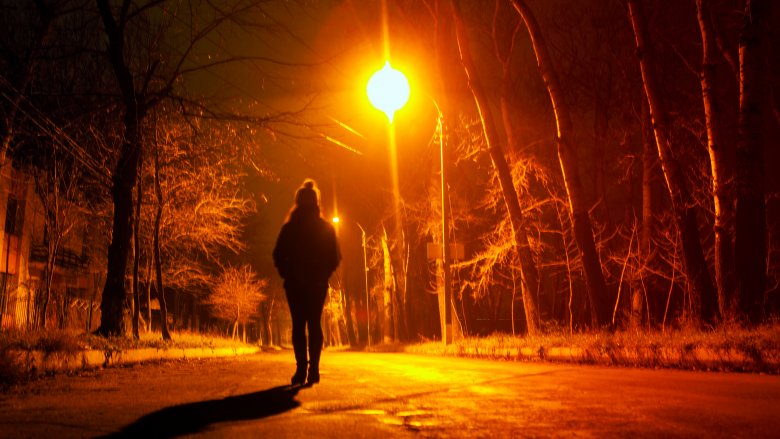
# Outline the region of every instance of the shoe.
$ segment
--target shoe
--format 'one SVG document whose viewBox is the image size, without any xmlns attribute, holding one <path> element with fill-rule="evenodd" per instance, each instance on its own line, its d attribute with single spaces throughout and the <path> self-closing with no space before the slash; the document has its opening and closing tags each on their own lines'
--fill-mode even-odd
<svg viewBox="0 0 780 439">
<path fill-rule="evenodd" d="M 319 372 L 318 367 L 311 367 L 310 365 L 308 373 L 308 379 L 307 384 L 312 385 L 320 382 L 320 376 Z"/>
<path fill-rule="evenodd" d="M 306 381 L 307 376 L 306 371 L 305 369 L 298 369 L 291 379 L 291 385 L 295 386 L 299 386 L 303 385 Z"/>
</svg>

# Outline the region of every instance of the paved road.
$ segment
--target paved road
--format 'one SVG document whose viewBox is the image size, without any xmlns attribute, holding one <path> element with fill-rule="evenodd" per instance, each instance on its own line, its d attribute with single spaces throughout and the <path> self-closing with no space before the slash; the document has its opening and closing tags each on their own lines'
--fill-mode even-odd
<svg viewBox="0 0 780 439">
<path fill-rule="evenodd" d="M 285 386 L 294 367 L 291 352 L 265 353 L 237 359 L 179 361 L 89 371 L 77 376 L 47 378 L 0 397 L 0 437 L 92 437 L 122 433 L 128 437 L 196 435 L 210 437 L 570 437 L 780 437 L 780 376 L 629 369 L 487 361 L 407 355 L 325 351 L 320 385 L 295 389 Z"/>
</svg>

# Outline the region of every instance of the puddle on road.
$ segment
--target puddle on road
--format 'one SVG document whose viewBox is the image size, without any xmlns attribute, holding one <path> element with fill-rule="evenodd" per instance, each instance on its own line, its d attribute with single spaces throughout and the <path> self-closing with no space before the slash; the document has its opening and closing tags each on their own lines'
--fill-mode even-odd
<svg viewBox="0 0 780 439">
<path fill-rule="evenodd" d="M 432 413 L 426 411 L 420 410 L 414 410 L 412 411 L 402 411 L 395 414 L 395 416 L 402 417 L 425 416 L 430 416 L 431 414 Z"/>
<path fill-rule="evenodd" d="M 477 385 L 473 386 L 469 386 L 467 390 L 474 393 L 481 395 L 498 395 L 506 392 L 506 390 L 502 390 L 495 387 L 489 386 L 484 386 Z"/>
<path fill-rule="evenodd" d="M 433 419 L 433 412 L 422 410 L 406 410 L 393 413 L 380 409 L 359 409 L 357 410 L 350 410 L 349 413 L 373 416 L 377 418 L 379 421 L 389 425 L 404 427 L 414 431 L 418 431 L 424 428 L 436 427 L 440 424 Z"/>
<path fill-rule="evenodd" d="M 387 413 L 383 410 L 373 409 L 363 409 L 361 410 L 356 410 L 350 411 L 350 413 L 361 414 L 370 415 L 374 415 L 381 416 L 379 415 L 384 415 Z"/>
</svg>

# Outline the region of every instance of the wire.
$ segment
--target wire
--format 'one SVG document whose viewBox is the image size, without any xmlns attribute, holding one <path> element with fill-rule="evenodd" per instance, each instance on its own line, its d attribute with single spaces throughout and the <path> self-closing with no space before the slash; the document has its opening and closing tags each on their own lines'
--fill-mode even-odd
<svg viewBox="0 0 780 439">
<path fill-rule="evenodd" d="M 55 144 L 59 145 L 67 152 L 68 152 L 88 170 L 92 172 L 104 184 L 110 186 L 110 174 L 103 169 L 100 163 L 92 158 L 85 149 L 31 102 L 28 98 L 11 84 L 4 76 L 0 75 L 0 81 L 11 90 L 18 94 L 21 99 L 27 103 L 37 114 L 32 114 L 20 105 L 16 105 L 16 110 L 23 114 L 33 123 L 44 132 L 49 135 Z M 13 105 L 15 100 L 4 91 L 0 95 L 6 99 Z M 64 145 L 63 140 L 68 144 Z M 70 145 L 70 149 L 65 147 Z"/>
</svg>

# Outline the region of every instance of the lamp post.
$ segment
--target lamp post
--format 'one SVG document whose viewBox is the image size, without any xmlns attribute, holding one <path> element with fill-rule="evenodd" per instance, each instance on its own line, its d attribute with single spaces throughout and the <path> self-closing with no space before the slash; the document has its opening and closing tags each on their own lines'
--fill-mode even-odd
<svg viewBox="0 0 780 439">
<path fill-rule="evenodd" d="M 450 266 L 451 252 L 449 238 L 449 220 L 450 214 L 448 200 L 449 196 L 448 193 L 445 153 L 445 141 L 443 127 L 443 116 L 438 104 L 434 101 L 437 111 L 437 129 L 439 133 L 440 157 L 441 190 L 442 204 L 442 259 L 444 299 L 444 332 L 442 335 L 442 340 L 445 345 L 453 341 L 452 322 L 452 299 Z"/>
<path fill-rule="evenodd" d="M 366 233 L 363 227 L 358 222 L 353 220 L 353 221 L 361 231 L 361 237 L 363 257 L 364 278 L 364 282 L 366 301 L 367 336 L 367 345 L 371 347 L 370 332 L 370 292 L 368 284 L 368 275 L 369 269 L 367 263 L 366 237 Z M 340 218 L 338 216 L 333 217 L 332 222 L 337 225 L 340 223 Z"/>
<path fill-rule="evenodd" d="M 435 100 L 432 100 L 438 113 L 437 128 L 439 134 L 441 177 L 442 213 L 442 249 L 441 254 L 443 271 L 444 295 L 444 325 L 442 329 L 442 340 L 445 345 L 452 341 L 452 312 L 451 308 L 452 298 L 450 264 L 451 254 L 448 231 L 449 225 L 448 187 L 446 178 L 445 153 L 443 126 L 443 116 L 441 110 Z M 368 82 L 367 87 L 368 98 L 372 105 L 386 114 L 390 123 L 392 125 L 394 113 L 405 105 L 410 95 L 409 84 L 403 73 L 393 68 L 388 60 L 383 68 L 374 73 Z"/>
</svg>

